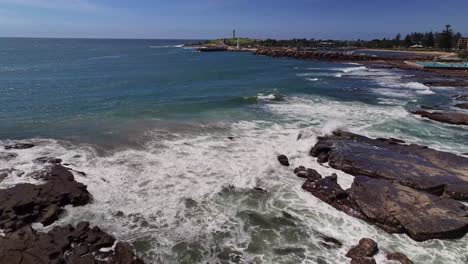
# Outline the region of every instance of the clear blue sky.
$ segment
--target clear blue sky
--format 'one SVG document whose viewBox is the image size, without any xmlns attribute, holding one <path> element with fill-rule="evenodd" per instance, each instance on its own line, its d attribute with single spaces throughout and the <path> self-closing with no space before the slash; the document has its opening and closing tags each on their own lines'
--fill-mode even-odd
<svg viewBox="0 0 468 264">
<path fill-rule="evenodd" d="M 450 24 L 464 35 L 468 35 L 468 0 L 298 0 L 132 0 L 0 0 L 0 36 L 67 37 L 140 38 L 180 38 L 203 39 L 229 36 L 235 27 L 241 36 L 260 38 L 305 38 L 366 39 L 377 37 L 392 37 L 399 32 L 440 30 L 445 24 Z"/>
</svg>

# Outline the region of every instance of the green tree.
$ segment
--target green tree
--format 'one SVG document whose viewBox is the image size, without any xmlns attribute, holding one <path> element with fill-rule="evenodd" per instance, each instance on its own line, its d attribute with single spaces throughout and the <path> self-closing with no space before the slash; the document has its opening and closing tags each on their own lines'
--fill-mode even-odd
<svg viewBox="0 0 468 264">
<path fill-rule="evenodd" d="M 435 45 L 435 38 L 433 32 L 429 32 L 429 34 L 428 32 L 425 38 L 425 43 L 423 44 L 427 47 L 434 47 Z"/>
<path fill-rule="evenodd" d="M 439 48 L 442 49 L 451 49 L 453 46 L 453 31 L 451 27 L 451 25 L 446 25 L 444 30 L 443 31 L 440 35 L 439 42 Z"/>
<path fill-rule="evenodd" d="M 405 47 L 409 47 L 413 45 L 413 41 L 410 35 L 406 35 L 405 39 L 404 40 L 404 45 Z"/>
</svg>

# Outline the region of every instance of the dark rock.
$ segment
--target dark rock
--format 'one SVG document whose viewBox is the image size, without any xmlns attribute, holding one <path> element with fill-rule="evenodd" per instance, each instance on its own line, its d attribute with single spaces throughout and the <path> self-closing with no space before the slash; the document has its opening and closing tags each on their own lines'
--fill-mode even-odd
<svg viewBox="0 0 468 264">
<path fill-rule="evenodd" d="M 19 155 L 15 153 L 1 152 L 0 152 L 0 160 L 9 161 L 16 158 Z"/>
<path fill-rule="evenodd" d="M 391 260 L 400 262 L 402 264 L 413 264 L 413 263 L 407 256 L 402 253 L 398 252 L 394 252 L 396 253 L 391 253 L 386 256 L 388 260 Z"/>
<path fill-rule="evenodd" d="M 262 193 L 266 193 L 268 192 L 264 189 L 259 187 L 254 187 L 254 190 Z"/>
<path fill-rule="evenodd" d="M 468 126 L 468 114 L 453 112 L 430 112 L 419 110 L 417 111 L 412 111 L 413 114 L 436 121 L 449 124 L 458 125 L 464 125 Z"/>
<path fill-rule="evenodd" d="M 301 59 L 323 60 L 328 61 L 368 61 L 381 59 L 379 57 L 361 54 L 352 54 L 341 52 L 333 52 L 311 51 L 303 50 L 288 48 L 271 48 L 264 47 L 257 49 L 256 54 L 258 55 L 274 57 L 287 57 Z"/>
<path fill-rule="evenodd" d="M 461 104 L 457 104 L 454 106 L 462 109 L 468 109 L 468 103 L 462 103 Z"/>
<path fill-rule="evenodd" d="M 306 181 L 302 187 L 310 192 L 319 199 L 348 214 L 374 224 L 391 233 L 405 233 L 415 240 L 420 241 L 432 239 L 446 239 L 463 237 L 468 231 L 468 210 L 463 204 L 451 199 L 443 198 L 410 188 L 397 183 L 379 179 L 374 179 L 362 176 L 357 176 L 351 188 L 345 191 L 339 186 L 333 178 L 327 177 L 316 182 Z"/>
<path fill-rule="evenodd" d="M 38 173 L 39 177 L 47 182 L 41 185 L 25 184 L 19 184 L 11 188 L 0 190 L 0 221 L 0 228 L 5 230 L 5 232 L 12 232 L 34 222 L 39 221 L 46 225 L 54 221 L 59 213 L 58 208 L 68 205 L 78 206 L 87 204 L 91 200 L 91 196 L 84 185 L 75 181 L 73 175 L 65 168 L 59 165 L 55 165 Z"/>
<path fill-rule="evenodd" d="M 301 166 L 297 168 L 294 171 L 297 177 L 309 179 L 313 181 L 315 181 L 322 178 L 322 177 L 316 170 L 308 168 L 306 169 L 305 167 Z"/>
<path fill-rule="evenodd" d="M 294 169 L 294 174 L 298 174 L 297 173 L 302 171 L 306 171 L 306 168 L 304 166 L 300 166 Z"/>
<path fill-rule="evenodd" d="M 293 254 L 298 256 L 301 258 L 305 258 L 305 251 L 307 251 L 303 248 L 288 247 L 286 248 L 274 248 L 273 251 L 276 255 L 289 255 Z"/>
<path fill-rule="evenodd" d="M 47 233 L 41 233 L 34 230 L 30 227 L 24 227 L 11 233 L 7 233 L 4 237 L 0 237 L 0 259 L 2 263 L 40 264 L 73 263 L 88 264 L 101 263 L 124 264 L 139 264 L 143 262 L 136 257 L 126 244 L 119 242 L 96 227 L 90 228 L 88 223 L 82 221 L 75 229 L 71 226 L 61 227 L 56 227 Z M 114 249 L 110 248 L 115 244 Z"/>
<path fill-rule="evenodd" d="M 123 217 L 124 215 L 125 214 L 121 211 L 119 211 L 114 215 L 117 217 Z"/>
<path fill-rule="evenodd" d="M 15 169 L 11 169 L 11 168 L 9 169 L 0 169 L 0 182 L 4 180 L 7 177 L 13 172 L 15 171 Z"/>
<path fill-rule="evenodd" d="M 49 163 L 52 164 L 59 164 L 63 161 L 61 159 L 52 157 L 40 157 L 38 158 L 37 158 L 33 161 L 34 163 L 43 164 Z"/>
<path fill-rule="evenodd" d="M 35 146 L 34 144 L 24 143 L 14 143 L 16 144 L 7 145 L 3 147 L 7 150 L 14 149 L 27 149 L 31 148 Z"/>
<path fill-rule="evenodd" d="M 468 81 L 460 79 L 461 80 L 434 80 L 423 82 L 423 84 L 427 86 L 438 87 L 468 87 Z"/>
<path fill-rule="evenodd" d="M 282 155 L 280 155 L 277 157 L 280 164 L 284 166 L 290 166 L 289 161 L 287 157 L 288 156 Z"/>
<path fill-rule="evenodd" d="M 317 264 L 328 264 L 323 258 L 319 257 L 318 256 L 316 260 Z"/>
<path fill-rule="evenodd" d="M 392 180 L 409 187 L 428 192 L 437 195 L 442 195 L 462 200 L 468 200 L 468 158 L 451 153 L 439 151 L 422 146 L 401 144 L 394 140 L 378 140 L 372 139 L 347 132 L 336 131 L 333 135 L 319 138 L 317 143 L 311 150 L 311 156 L 327 156 L 331 167 L 355 176 L 361 175 L 376 178 Z"/>
<path fill-rule="evenodd" d="M 321 163 L 326 163 L 330 160 L 328 158 L 330 157 L 327 155 L 323 152 L 324 153 L 320 153 L 317 157 L 317 162 L 323 164 Z"/>
<path fill-rule="evenodd" d="M 431 110 L 435 110 L 438 109 L 432 106 L 420 105 L 421 110 L 422 109 Z"/>
<path fill-rule="evenodd" d="M 374 258 L 355 258 L 351 260 L 351 264 L 376 264 L 376 262 Z"/>
<path fill-rule="evenodd" d="M 228 138 L 229 140 L 233 140 L 236 139 L 232 136 L 229 136 Z"/>
<path fill-rule="evenodd" d="M 468 94 L 464 94 L 466 95 L 458 95 L 453 97 L 454 99 L 459 100 L 468 100 Z"/>
<path fill-rule="evenodd" d="M 320 242 L 320 244 L 324 247 L 328 249 L 335 249 L 340 248 L 342 247 L 342 243 L 338 240 L 332 237 L 324 236 L 322 236 L 323 241 Z"/>
<path fill-rule="evenodd" d="M 373 257 L 379 251 L 377 243 L 373 240 L 369 238 L 364 238 L 360 240 L 358 245 L 350 249 L 346 255 L 346 257 L 354 259 L 354 258 Z"/>
</svg>

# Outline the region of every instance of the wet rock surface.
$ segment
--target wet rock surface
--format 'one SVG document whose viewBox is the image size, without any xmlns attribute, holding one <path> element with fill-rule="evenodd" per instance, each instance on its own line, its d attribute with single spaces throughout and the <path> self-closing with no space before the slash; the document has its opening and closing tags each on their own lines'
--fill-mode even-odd
<svg viewBox="0 0 468 264">
<path fill-rule="evenodd" d="M 40 223 L 45 226 L 52 224 L 57 220 L 66 205 L 81 206 L 90 202 L 92 197 L 83 184 L 76 182 L 73 175 L 68 168 L 59 165 L 59 159 L 52 158 L 40 159 L 41 163 L 47 164 L 43 170 L 31 173 L 27 176 L 44 181 L 37 185 L 27 183 L 19 184 L 7 189 L 0 189 L 0 227 L 1 231 L 0 238 L 0 263 L 18 264 L 75 263 L 91 263 L 138 264 L 143 262 L 137 258 L 128 245 L 118 242 L 114 238 L 100 230 L 98 227 L 90 228 L 87 222 L 80 223 L 76 228 L 70 226 L 56 227 L 46 233 L 39 232 L 31 228 L 33 223 Z M 16 170 L 14 169 L 3 170 L 8 174 Z"/>
<path fill-rule="evenodd" d="M 308 179 L 317 180 L 322 178 L 322 177 L 316 170 L 308 168 L 303 167 L 305 166 L 301 166 L 294 169 L 294 173 L 295 173 L 297 177 Z"/>
<path fill-rule="evenodd" d="M 31 148 L 35 146 L 34 144 L 26 143 L 14 143 L 16 144 L 12 144 L 4 146 L 4 149 L 8 150 L 13 149 L 27 149 Z"/>
<path fill-rule="evenodd" d="M 343 190 L 333 177 L 328 177 L 314 182 L 309 179 L 302 187 L 321 200 L 350 215 L 359 218 L 376 225 L 390 233 L 405 233 L 415 240 L 420 241 L 432 239 L 462 238 L 468 231 L 468 209 L 463 204 L 448 198 L 443 198 L 410 188 L 397 183 L 385 180 L 360 176 L 355 179 L 351 189 Z"/>
<path fill-rule="evenodd" d="M 332 52 L 310 51 L 302 50 L 287 48 L 259 48 L 256 52 L 257 55 L 267 56 L 274 57 L 287 57 L 301 59 L 310 59 L 332 61 L 365 61 L 378 60 L 379 58 L 377 57 L 366 55 L 351 54 L 336 52 Z"/>
<path fill-rule="evenodd" d="M 391 253 L 386 255 L 386 258 L 389 260 L 391 260 L 399 262 L 402 264 L 413 264 L 413 263 L 407 256 L 402 253 L 398 252 L 394 252 L 396 253 Z"/>
<path fill-rule="evenodd" d="M 144 263 L 135 256 L 128 246 L 116 240 L 96 227 L 90 228 L 89 223 L 85 222 L 80 222 L 75 229 L 73 226 L 60 227 L 56 227 L 47 233 L 42 233 L 34 230 L 30 227 L 24 227 L 14 232 L 6 234 L 4 237 L 0 237 L 0 259 L 3 263 L 16 264 L 14 263 L 29 264 L 77 263 L 88 264 L 94 263 L 133 264 Z"/>
<path fill-rule="evenodd" d="M 364 238 L 359 241 L 359 244 L 353 247 L 347 252 L 346 257 L 353 259 L 351 263 L 376 263 L 374 258 L 373 258 L 377 253 L 379 251 L 377 243 L 373 240 L 368 238 Z"/>
<path fill-rule="evenodd" d="M 289 160 L 288 160 L 287 156 L 283 155 L 279 155 L 277 158 L 280 164 L 284 166 L 290 166 Z"/>
<path fill-rule="evenodd" d="M 19 184 L 11 188 L 0 190 L 0 199 L 3 203 L 0 203 L 0 228 L 8 232 L 14 231 L 26 225 L 36 222 L 40 222 L 46 225 L 51 223 L 58 217 L 61 207 L 68 205 L 78 206 L 87 204 L 91 200 L 91 196 L 84 185 L 75 181 L 73 175 L 65 168 L 58 165 L 46 169 L 36 175 L 46 183 L 40 185 L 28 184 Z"/>
<path fill-rule="evenodd" d="M 456 104 L 455 107 L 463 109 L 468 109 L 468 103 L 459 103 L 461 104 Z"/>
<path fill-rule="evenodd" d="M 4 152 L 0 152 L 0 160 L 9 161 L 15 159 L 18 155 L 15 153 Z"/>
<path fill-rule="evenodd" d="M 418 111 L 412 111 L 413 114 L 426 118 L 436 121 L 449 124 L 458 125 L 463 125 L 468 126 L 468 114 L 453 112 L 431 112 L 420 110 L 416 110 Z"/>
<path fill-rule="evenodd" d="M 337 131 L 332 135 L 319 138 L 317 144 L 311 149 L 311 155 L 315 157 L 325 157 L 331 167 L 355 176 L 365 176 L 374 178 L 391 180 L 406 186 L 440 196 L 444 196 L 462 200 L 468 200 L 468 158 L 455 154 L 434 150 L 421 145 L 405 144 L 401 140 L 391 139 L 373 139 L 347 132 Z"/>
</svg>

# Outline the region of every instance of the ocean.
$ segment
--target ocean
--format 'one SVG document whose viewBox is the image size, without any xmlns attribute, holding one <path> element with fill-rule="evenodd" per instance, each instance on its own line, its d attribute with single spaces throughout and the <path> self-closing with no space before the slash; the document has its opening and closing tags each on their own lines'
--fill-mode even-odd
<svg viewBox="0 0 468 264">
<path fill-rule="evenodd" d="M 338 174 L 338 181 L 344 188 L 351 185 L 354 177 L 317 163 L 308 153 L 318 137 L 340 128 L 372 137 L 392 137 L 455 153 L 467 153 L 468 131 L 460 127 L 432 122 L 411 115 L 408 110 L 423 105 L 451 109 L 452 96 L 466 93 L 463 88 L 429 87 L 423 84 L 426 73 L 367 67 L 363 65 L 264 57 L 248 53 L 201 53 L 183 46 L 185 40 L 44 39 L 0 38 L 0 146 L 16 141 L 37 143 L 39 147 L 17 151 L 19 157 L 10 161 L 0 160 L 0 168 L 15 168 L 27 172 L 35 171 L 42 166 L 31 162 L 35 157 L 48 156 L 60 158 L 71 167 L 87 174 L 76 176 L 77 181 L 84 183 L 94 198 L 93 203 L 82 207 L 68 207 L 56 225 L 89 221 L 121 240 L 130 243 L 147 263 L 321 263 L 347 263 L 346 251 L 364 236 L 378 241 L 381 250 L 375 259 L 385 264 L 385 252 L 401 251 L 417 263 L 465 263 L 468 238 L 448 241 L 434 240 L 418 243 L 403 235 L 390 235 L 378 228 L 336 210 L 301 189 L 303 181 L 292 173 L 292 168 L 301 165 L 315 169 L 323 175 Z M 20 182 L 38 182 L 29 177 L 9 177 L 0 183 L 0 188 L 7 188 Z M 342 242 L 342 247 L 322 246 L 323 237 L 332 237 Z M 291 168 L 281 167 L 276 158 L 280 153 L 290 157 Z"/>
</svg>

